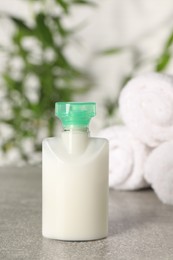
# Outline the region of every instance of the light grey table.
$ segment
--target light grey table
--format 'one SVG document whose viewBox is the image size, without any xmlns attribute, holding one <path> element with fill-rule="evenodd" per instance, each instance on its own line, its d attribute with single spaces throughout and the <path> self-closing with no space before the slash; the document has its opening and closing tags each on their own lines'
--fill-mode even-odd
<svg viewBox="0 0 173 260">
<path fill-rule="evenodd" d="M 43 260 L 52 260 L 56 259 L 60 260 L 67 259 L 82 260 L 86 259 L 90 260 L 95 259 L 115 260 L 118 259 L 132 260 L 151 259 L 173 260 L 173 206 L 163 205 L 151 190 L 136 192 L 122 192 L 110 191 L 109 224 L 109 235 L 107 239 L 89 242 L 64 242 L 42 238 L 41 233 L 41 168 L 31 167 L 28 168 L 0 168 L 0 260 L 12 259 L 21 260 L 19 259 L 35 260 L 39 259 Z"/>
</svg>

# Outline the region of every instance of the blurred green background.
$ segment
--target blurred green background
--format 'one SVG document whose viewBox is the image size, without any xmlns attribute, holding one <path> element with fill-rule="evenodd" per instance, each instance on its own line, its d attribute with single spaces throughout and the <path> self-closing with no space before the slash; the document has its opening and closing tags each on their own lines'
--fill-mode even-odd
<svg viewBox="0 0 173 260">
<path fill-rule="evenodd" d="M 7 19 L 13 29 L 9 37 L 11 44 L 9 45 L 0 44 L 0 51 L 4 58 L 4 65 L 1 69 L 0 82 L 0 97 L 1 101 L 0 126 L 0 165 L 12 163 L 16 163 L 21 164 L 25 162 L 36 163 L 40 161 L 41 157 L 41 143 L 42 139 L 48 136 L 53 136 L 57 134 L 57 120 L 54 115 L 54 103 L 57 101 L 64 101 L 85 100 L 89 92 L 93 91 L 96 85 L 92 74 L 85 68 L 75 65 L 68 56 L 66 51 L 71 44 L 76 40 L 74 36 L 85 28 L 85 22 L 73 25 L 67 26 L 63 20 L 71 15 L 71 10 L 75 8 L 89 8 L 96 12 L 99 7 L 99 2 L 83 0 L 59 0 L 53 1 L 54 9 L 48 8 L 49 2 L 42 0 L 38 1 L 41 7 L 36 9 L 32 8 L 37 1 L 33 1 L 27 0 L 31 8 L 32 21 L 29 23 L 24 19 L 10 13 L 0 12 L 1 17 Z M 127 81 L 135 75 L 138 70 L 150 64 L 155 71 L 167 71 L 168 66 L 172 62 L 173 30 L 171 29 L 164 37 L 160 45 L 161 47 L 158 55 L 144 55 L 139 49 L 138 43 L 132 44 L 112 45 L 95 51 L 97 59 L 108 59 L 111 55 L 111 58 L 116 59 L 121 55 L 127 53 L 131 55 L 132 59 L 128 72 L 122 73 L 120 80 L 114 87 L 117 88 L 116 95 L 111 97 L 105 93 L 104 98 L 100 101 L 105 119 L 103 126 L 119 121 L 118 110 L 118 97 L 121 90 Z M 95 94 L 101 90 L 97 88 Z"/>
<path fill-rule="evenodd" d="M 71 7 L 75 5 L 90 4 L 83 0 L 68 1 L 58 0 L 56 3 L 60 10 L 58 15 L 47 13 L 45 5 L 45 10 L 33 13 L 33 24 L 29 25 L 23 20 L 10 15 L 8 17 L 14 25 L 15 29 L 11 37 L 12 44 L 9 49 L 1 45 L 1 51 L 5 52 L 6 56 L 6 61 L 4 70 L 1 75 L 2 79 L 1 88 L 5 89 L 3 98 L 8 102 L 8 113 L 2 113 L 0 120 L 0 124 L 7 127 L 11 130 L 12 134 L 7 138 L 2 139 L 1 149 L 4 153 L 8 153 L 12 148 L 17 148 L 22 160 L 28 161 L 33 159 L 31 152 L 38 153 L 38 161 L 40 156 L 42 138 L 55 135 L 56 129 L 56 119 L 54 115 L 54 103 L 57 101 L 65 101 L 74 100 L 76 95 L 83 94 L 91 88 L 91 83 L 88 74 L 71 64 L 65 54 L 65 50 L 77 28 L 73 28 L 68 29 L 63 25 L 62 20 L 64 17 L 69 15 Z M 29 46 L 30 42 L 34 43 L 35 48 Z M 44 8 L 44 1 L 42 1 L 43 6 Z"/>
</svg>

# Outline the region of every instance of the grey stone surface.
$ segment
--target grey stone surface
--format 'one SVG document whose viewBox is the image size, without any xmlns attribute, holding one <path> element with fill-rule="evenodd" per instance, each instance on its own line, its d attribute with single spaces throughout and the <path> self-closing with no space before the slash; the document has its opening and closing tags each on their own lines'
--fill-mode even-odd
<svg viewBox="0 0 173 260">
<path fill-rule="evenodd" d="M 109 235 L 107 239 L 89 242 L 64 242 L 42 238 L 41 233 L 41 168 L 30 167 L 28 168 L 0 168 L 0 259 L 5 260 L 12 259 L 21 260 L 19 259 L 35 260 L 39 259 L 44 260 L 61 260 L 65 259 L 80 260 L 104 259 L 106 260 L 123 259 L 132 260 L 149 259 L 164 260 L 173 259 L 173 207 L 162 204 L 151 190 L 147 190 L 138 192 L 122 192 L 110 191 L 109 224 Z"/>
</svg>

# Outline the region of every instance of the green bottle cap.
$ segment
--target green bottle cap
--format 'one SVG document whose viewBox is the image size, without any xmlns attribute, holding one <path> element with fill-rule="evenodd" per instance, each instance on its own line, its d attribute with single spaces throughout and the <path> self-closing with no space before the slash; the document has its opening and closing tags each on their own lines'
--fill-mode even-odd
<svg viewBox="0 0 173 260">
<path fill-rule="evenodd" d="M 94 117 L 96 114 L 96 103 L 94 102 L 56 102 L 55 105 L 55 115 L 61 120 L 62 124 L 65 129 L 74 128 L 84 128 L 88 127 L 88 125 L 92 117 Z"/>
</svg>

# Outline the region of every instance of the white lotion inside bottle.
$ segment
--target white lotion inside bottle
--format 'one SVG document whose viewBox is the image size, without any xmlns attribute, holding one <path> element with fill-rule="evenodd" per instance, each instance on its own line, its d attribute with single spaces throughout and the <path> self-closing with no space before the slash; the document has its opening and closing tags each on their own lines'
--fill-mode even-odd
<svg viewBox="0 0 173 260">
<path fill-rule="evenodd" d="M 63 117 L 62 121 L 65 120 L 64 130 L 59 137 L 47 138 L 43 141 L 43 157 L 42 162 L 43 186 L 42 193 L 43 191 L 42 232 L 43 236 L 48 238 L 71 241 L 80 241 L 100 239 L 107 237 L 108 227 L 108 140 L 100 138 L 92 138 L 89 136 L 88 125 L 91 117 L 95 115 L 95 110 L 94 103 L 70 103 L 58 103 L 58 115 Z"/>
</svg>

